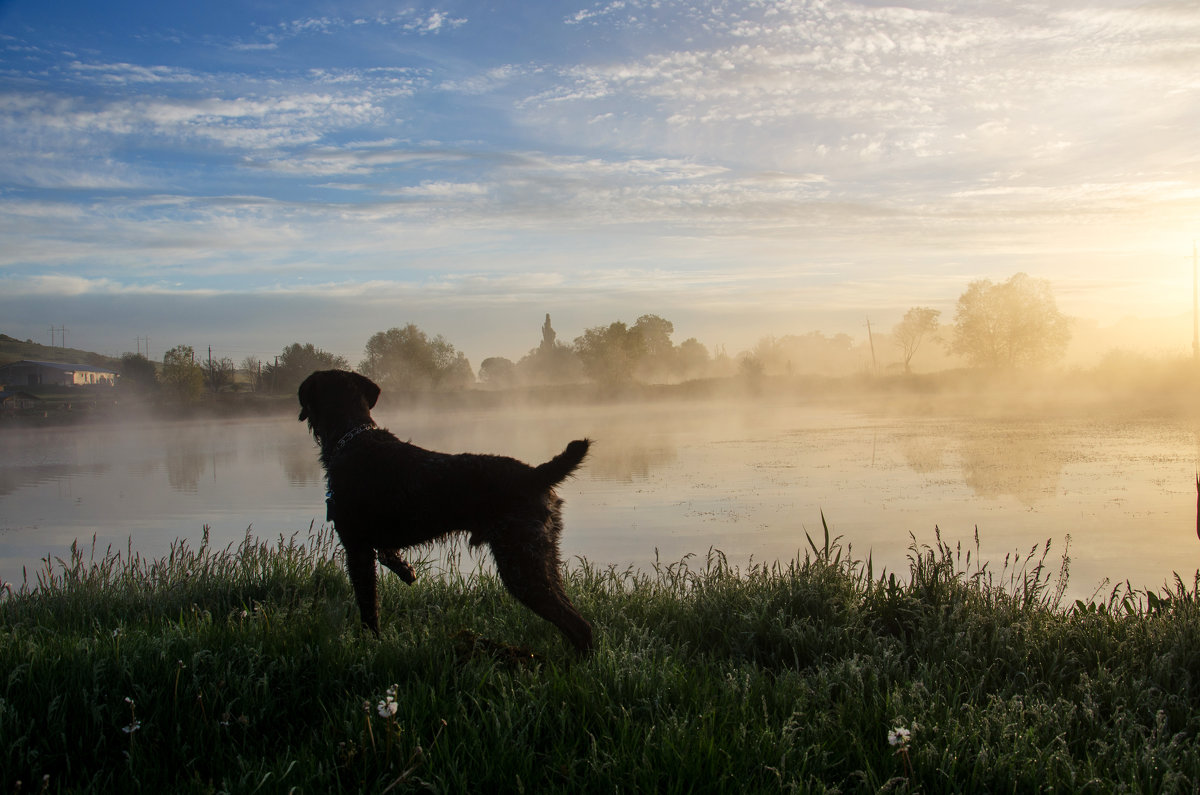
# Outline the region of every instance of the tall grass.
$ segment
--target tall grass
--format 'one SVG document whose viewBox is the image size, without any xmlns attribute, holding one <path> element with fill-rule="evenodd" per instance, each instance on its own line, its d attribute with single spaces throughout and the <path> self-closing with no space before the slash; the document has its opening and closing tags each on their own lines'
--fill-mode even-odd
<svg viewBox="0 0 1200 795">
<path fill-rule="evenodd" d="M 1103 597 L 1062 606 L 1068 559 L 1047 567 L 1049 543 L 1011 557 L 994 573 L 974 550 L 912 541 L 907 573 L 877 572 L 824 527 L 824 534 L 791 562 L 734 566 L 718 551 L 640 571 L 576 562 L 567 574 L 572 597 L 597 627 L 597 653 L 578 660 L 553 628 L 516 604 L 492 574 L 451 553 L 444 573 L 425 563 L 415 587 L 382 578 L 382 636 L 363 634 L 334 541 L 324 529 L 270 543 L 250 539 L 223 551 L 177 543 L 161 561 L 76 548 L 39 574 L 36 586 L 0 598 L 0 786 L 5 791 L 259 792 L 590 791 L 1074 791 L 1193 792 L 1200 786 L 1200 582 L 1176 581 L 1156 593 L 1119 586 Z"/>
</svg>

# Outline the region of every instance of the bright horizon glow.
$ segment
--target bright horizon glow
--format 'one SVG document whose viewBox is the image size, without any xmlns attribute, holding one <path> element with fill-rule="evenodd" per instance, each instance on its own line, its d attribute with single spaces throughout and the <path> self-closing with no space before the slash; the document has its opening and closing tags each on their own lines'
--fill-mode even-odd
<svg viewBox="0 0 1200 795">
<path fill-rule="evenodd" d="M 906 3 L 804 1 L 530 3 L 500 10 L 477 2 L 236 4 L 213 9 L 128 0 L 106 4 L 9 0 L 0 14 L 0 332 L 47 342 L 51 325 L 68 327 L 68 343 L 118 355 L 149 334 L 153 356 L 178 343 L 267 359 L 292 342 L 309 342 L 358 362 L 371 333 L 411 322 L 463 349 L 476 369 L 486 356 L 518 358 L 536 345 L 545 312 L 567 342 L 592 326 L 654 312 L 676 323 L 675 342 L 691 337 L 734 354 L 766 334 L 847 333 L 862 341 L 866 319 L 885 332 L 913 305 L 934 306 L 949 320 L 956 300 L 972 279 L 1004 280 L 1019 270 L 1051 281 L 1063 312 L 1106 328 L 1131 315 L 1148 320 L 1145 339 L 1112 338 L 1131 347 L 1190 351 L 1191 241 L 1200 235 L 1200 8 L 1194 2 Z"/>
</svg>

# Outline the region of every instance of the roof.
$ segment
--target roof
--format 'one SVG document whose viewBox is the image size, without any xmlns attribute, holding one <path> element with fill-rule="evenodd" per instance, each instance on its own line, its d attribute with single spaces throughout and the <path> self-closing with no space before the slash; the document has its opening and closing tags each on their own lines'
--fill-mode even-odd
<svg viewBox="0 0 1200 795">
<path fill-rule="evenodd" d="M 28 360 L 20 360 L 0 366 L 0 369 L 21 365 L 30 365 L 63 371 L 64 372 L 96 372 L 116 375 L 116 372 L 108 369 L 85 364 L 77 364 Z"/>
</svg>

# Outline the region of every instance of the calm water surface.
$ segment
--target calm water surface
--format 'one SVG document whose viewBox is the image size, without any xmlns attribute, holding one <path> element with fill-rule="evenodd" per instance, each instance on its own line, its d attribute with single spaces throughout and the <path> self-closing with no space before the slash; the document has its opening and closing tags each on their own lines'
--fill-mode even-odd
<svg viewBox="0 0 1200 795">
<path fill-rule="evenodd" d="M 419 445 L 451 452 L 495 452 L 540 464 L 572 439 L 588 435 L 596 445 L 578 476 L 559 489 L 567 504 L 563 553 L 606 565 L 646 567 L 717 547 L 733 562 L 789 560 L 806 545 L 805 531 L 821 538 L 821 512 L 859 557 L 871 552 L 876 566 L 904 571 L 910 532 L 921 543 L 933 543 L 935 525 L 946 539 L 973 547 L 976 526 L 983 556 L 999 567 L 1006 555 L 1052 539 L 1051 559 L 1056 569 L 1068 534 L 1071 539 L 1070 595 L 1088 597 L 1106 580 L 1156 588 L 1178 571 L 1189 583 L 1200 564 L 1196 525 L 1197 432 L 1189 423 L 1142 419 L 973 420 L 960 417 L 886 417 L 809 407 L 724 404 L 677 404 L 377 415 L 379 423 Z M 49 557 L 64 556 L 72 541 L 161 556 L 175 537 L 197 543 L 206 524 L 217 547 L 240 541 L 248 530 L 261 538 L 305 532 L 324 518 L 323 475 L 304 425 L 287 418 L 222 422 L 3 431 L 0 442 L 0 578 L 19 584 Z"/>
</svg>

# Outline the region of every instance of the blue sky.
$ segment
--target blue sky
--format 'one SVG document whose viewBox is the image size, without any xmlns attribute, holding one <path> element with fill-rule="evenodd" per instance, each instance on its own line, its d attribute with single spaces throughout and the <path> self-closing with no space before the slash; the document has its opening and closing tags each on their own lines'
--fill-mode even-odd
<svg viewBox="0 0 1200 795">
<path fill-rule="evenodd" d="M 1200 4 L 1188 2 L 808 2 L 388 3 L 0 2 L 0 332 L 49 343 L 49 326 L 67 326 L 68 343 L 119 355 L 148 334 L 153 356 L 179 343 L 231 357 L 270 356 L 292 341 L 310 342 L 358 361 L 369 334 L 410 321 L 453 342 L 477 365 L 488 355 L 516 358 L 537 345 L 545 312 L 568 341 L 590 326 L 655 312 L 676 323 L 676 342 L 690 336 L 736 353 L 762 336 L 821 330 L 864 336 L 866 318 L 886 329 L 914 304 L 938 307 L 948 316 L 968 281 L 1025 272 L 1051 280 L 1064 312 L 1108 324 L 1122 316 L 1175 317 L 1191 311 L 1191 242 L 1200 232 Z"/>
</svg>

